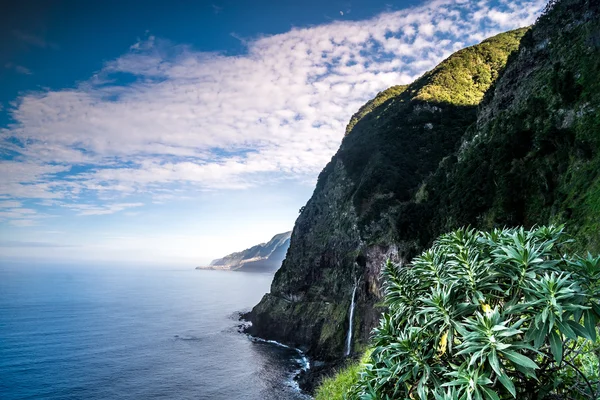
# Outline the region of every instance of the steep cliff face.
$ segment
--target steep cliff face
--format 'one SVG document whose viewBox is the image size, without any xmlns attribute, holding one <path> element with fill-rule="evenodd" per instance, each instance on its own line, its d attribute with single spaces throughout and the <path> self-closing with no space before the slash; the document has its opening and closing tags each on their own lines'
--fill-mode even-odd
<svg viewBox="0 0 600 400">
<path fill-rule="evenodd" d="M 208 267 L 197 267 L 197 269 L 237 270 L 261 272 L 274 272 L 280 267 L 289 247 L 291 232 L 285 232 L 274 236 L 269 242 L 256 245 L 248 249 L 230 254 L 222 258 L 213 260 Z"/>
<path fill-rule="evenodd" d="M 501 77 L 487 94 L 479 112 L 476 126 L 466 133 L 460 151 L 445 160 L 435 174 L 420 187 L 421 201 L 414 200 L 410 206 L 412 216 L 402 210 L 396 223 L 417 217 L 421 222 L 424 243 L 439 233 L 466 224 L 481 227 L 566 223 L 569 232 L 575 236 L 579 247 L 572 250 L 598 252 L 600 248 L 600 156 L 600 1 L 564 0 L 554 3 L 522 40 L 519 52 L 513 55 Z"/>
<path fill-rule="evenodd" d="M 377 304 L 380 298 L 378 278 L 382 262 L 389 257 L 402 260 L 410 256 L 421 240 L 418 234 L 407 240 L 400 240 L 399 230 L 407 232 L 417 231 L 418 220 L 413 225 L 397 226 L 397 210 L 419 193 L 422 182 L 434 172 L 443 158 L 457 151 L 466 129 L 477 121 L 477 106 L 504 66 L 509 54 L 516 49 L 525 30 L 521 29 L 496 36 L 478 45 L 459 51 L 411 85 L 394 87 L 381 93 L 353 116 L 340 149 L 320 175 L 313 195 L 296 221 L 286 259 L 274 278 L 270 291 L 248 316 L 253 324 L 250 332 L 259 336 L 284 342 L 302 348 L 315 359 L 330 361 L 343 356 L 348 333 L 350 302 L 356 284 L 356 306 L 353 323 L 353 350 L 359 349 L 368 340 L 369 332 L 378 320 L 380 311 Z"/>
</svg>

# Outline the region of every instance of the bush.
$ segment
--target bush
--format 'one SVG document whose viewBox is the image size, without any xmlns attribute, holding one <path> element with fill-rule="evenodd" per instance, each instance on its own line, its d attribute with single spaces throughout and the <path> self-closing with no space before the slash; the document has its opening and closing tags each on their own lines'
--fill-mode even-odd
<svg viewBox="0 0 600 400">
<path fill-rule="evenodd" d="M 388 262 L 384 270 L 386 303 L 389 308 L 374 331 L 374 349 L 370 363 L 366 364 L 358 382 L 348 394 L 350 399 L 434 399 L 438 400 L 463 399 L 598 399 L 600 395 L 598 376 L 599 341 L 596 327 L 600 319 L 600 257 L 588 256 L 584 258 L 563 254 L 568 242 L 562 226 L 538 227 L 526 232 L 523 228 L 497 230 L 487 233 L 463 228 L 439 238 L 432 247 L 413 260 L 412 266 L 401 267 Z"/>
</svg>

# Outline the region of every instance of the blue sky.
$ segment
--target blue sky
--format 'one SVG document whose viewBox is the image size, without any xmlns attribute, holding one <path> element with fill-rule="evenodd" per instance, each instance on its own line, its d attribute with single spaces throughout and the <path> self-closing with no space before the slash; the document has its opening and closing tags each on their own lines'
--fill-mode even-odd
<svg viewBox="0 0 600 400">
<path fill-rule="evenodd" d="M 409 83 L 455 51 L 494 34 L 533 23 L 546 2 L 541 0 L 493 1 L 440 0 L 427 1 L 258 1 L 175 2 L 95 1 L 15 2 L 0 19 L 0 263 L 21 262 L 139 263 L 167 266 L 196 265 L 269 239 L 274 234 L 291 229 L 299 209 L 311 195 L 318 174 L 338 148 L 349 117 L 366 101 L 390 85 Z"/>
</svg>

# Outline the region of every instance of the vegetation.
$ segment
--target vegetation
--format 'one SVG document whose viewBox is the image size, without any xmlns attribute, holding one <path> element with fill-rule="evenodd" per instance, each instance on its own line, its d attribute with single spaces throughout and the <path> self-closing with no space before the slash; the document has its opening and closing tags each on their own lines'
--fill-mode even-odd
<svg viewBox="0 0 600 400">
<path fill-rule="evenodd" d="M 600 207 L 600 119 L 598 109 L 600 102 L 600 17 L 600 3 L 581 0 L 565 0 L 552 3 L 540 20 L 523 38 L 520 51 L 512 57 L 493 90 L 488 91 L 480 109 L 478 125 L 466 131 L 460 151 L 449 155 L 432 176 L 426 178 L 411 202 L 400 206 L 397 212 L 396 229 L 401 239 L 415 237 L 413 226 L 417 220 L 421 245 L 426 246 L 440 233 L 468 225 L 490 230 L 494 227 L 556 223 L 568 223 L 575 239 L 572 250 L 600 252 L 600 221 L 597 217 Z"/>
<path fill-rule="evenodd" d="M 359 373 L 364 369 L 365 365 L 369 362 L 372 350 L 367 350 L 360 360 L 351 363 L 336 373 L 334 376 L 326 378 L 322 381 L 315 394 L 315 400 L 343 400 L 345 396 L 351 388 L 357 384 L 359 379 Z"/>
<path fill-rule="evenodd" d="M 413 98 L 417 100 L 438 102 L 464 106 L 474 106 L 480 103 L 489 87 L 495 82 L 505 65 L 510 54 L 516 50 L 521 39 L 530 28 L 521 28 L 498 35 L 488 39 L 475 46 L 469 47 L 458 51 L 431 71 L 427 73 L 410 87 Z"/>
<path fill-rule="evenodd" d="M 476 120 L 476 109 L 485 92 L 499 75 L 510 54 L 517 49 L 526 29 L 519 29 L 492 37 L 477 45 L 459 51 L 409 86 L 395 86 L 383 92 L 366 104 L 353 116 L 348 125 L 347 132 L 340 149 L 329 167 L 324 170 L 319 179 L 317 190 L 322 189 L 324 180 L 332 173 L 332 167 L 337 160 L 341 161 L 354 186 L 352 200 L 360 218 L 360 227 L 364 228 L 389 208 L 407 201 L 422 181 L 436 169 L 443 157 L 457 150 L 464 133 Z"/>
<path fill-rule="evenodd" d="M 389 262 L 384 270 L 386 303 L 389 308 L 374 332 L 372 357 L 348 397 L 352 399 L 434 399 L 438 400 L 481 399 L 489 400 L 510 399 L 600 399 L 600 383 L 598 375 L 598 358 L 600 354 L 597 325 L 600 320 L 600 257 L 581 257 L 564 254 L 569 241 L 560 225 L 526 230 L 522 228 L 495 230 L 488 233 L 464 228 L 440 237 L 431 248 L 413 260 L 412 266 L 401 268 Z"/>
<path fill-rule="evenodd" d="M 397 96 L 401 94 L 407 87 L 407 85 L 395 85 L 385 90 L 380 92 L 371 100 L 370 100 L 359 109 L 351 118 L 346 128 L 346 135 L 350 133 L 355 125 L 360 120 L 369 113 L 385 102 L 389 99 Z"/>
</svg>

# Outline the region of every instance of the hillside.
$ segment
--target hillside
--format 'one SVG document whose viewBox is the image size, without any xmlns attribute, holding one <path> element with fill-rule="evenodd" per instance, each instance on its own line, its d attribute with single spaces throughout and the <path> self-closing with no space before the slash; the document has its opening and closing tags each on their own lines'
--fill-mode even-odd
<svg viewBox="0 0 600 400">
<path fill-rule="evenodd" d="M 459 51 L 409 86 L 385 91 L 355 114 L 339 150 L 320 175 L 313 195 L 296 221 L 287 258 L 275 276 L 270 291 L 254 309 L 249 317 L 253 323 L 251 331 L 255 335 L 292 344 L 305 350 L 315 359 L 329 361 L 343 357 L 349 321 L 349 309 L 356 281 L 356 311 L 353 325 L 354 349 L 367 342 L 371 329 L 378 320 L 380 311 L 376 306 L 380 298 L 378 278 L 381 264 L 387 257 L 405 257 L 415 245 L 411 243 L 398 243 L 395 224 L 387 212 L 410 198 L 424 179 L 432 173 L 444 157 L 458 149 L 465 130 L 476 122 L 476 109 L 486 90 L 499 74 L 511 52 L 516 50 L 525 30 L 521 29 L 490 38 L 478 45 Z"/>
<path fill-rule="evenodd" d="M 300 347 L 315 359 L 332 361 L 343 357 L 349 322 L 349 308 L 356 283 L 356 309 L 353 320 L 352 351 L 361 351 L 380 315 L 380 267 L 386 258 L 406 263 L 440 234 L 467 224 L 479 228 L 556 223 L 565 223 L 579 245 L 572 250 L 598 252 L 600 245 L 599 213 L 600 209 L 600 135 L 600 78 L 600 1 L 564 0 L 552 5 L 530 31 L 519 30 L 496 36 L 478 45 L 458 52 L 406 88 L 396 88 L 388 99 L 373 101 L 356 114 L 337 154 L 321 173 L 313 195 L 295 224 L 288 254 L 268 293 L 250 314 L 252 333 Z"/>
<path fill-rule="evenodd" d="M 208 267 L 198 267 L 195 269 L 232 270 L 236 270 L 258 272 L 274 272 L 279 268 L 286 255 L 290 241 L 291 232 L 286 232 L 275 235 L 271 240 L 266 243 L 259 244 L 243 251 L 232 253 L 222 258 L 212 260 Z"/>
</svg>

